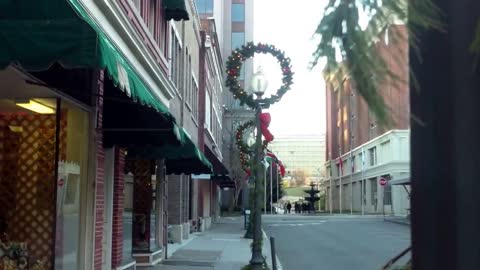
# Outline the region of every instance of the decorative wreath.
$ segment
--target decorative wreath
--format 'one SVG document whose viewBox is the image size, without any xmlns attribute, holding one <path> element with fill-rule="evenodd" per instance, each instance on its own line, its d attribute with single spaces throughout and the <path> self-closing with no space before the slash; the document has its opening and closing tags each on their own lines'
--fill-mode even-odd
<svg viewBox="0 0 480 270">
<path fill-rule="evenodd" d="M 246 154 L 242 152 L 240 152 L 240 158 L 241 168 L 248 174 L 250 174 L 249 163 L 248 165 L 249 160 L 249 156 Z"/>
<path fill-rule="evenodd" d="M 254 127 L 255 123 L 251 120 L 244 123 L 237 128 L 236 135 L 236 144 L 241 153 L 247 154 L 248 155 L 253 152 L 253 149 L 252 149 L 245 143 L 243 139 L 244 131 L 247 129 Z M 264 140 L 262 145 L 264 151 L 267 147 L 268 143 L 268 141 Z"/>
<path fill-rule="evenodd" d="M 227 78 L 226 83 L 235 98 L 239 100 L 241 105 L 247 104 L 246 105 L 252 108 L 257 108 L 257 103 L 252 94 L 247 93 L 243 87 L 239 83 L 237 79 L 240 75 L 242 64 L 242 62 L 249 58 L 253 57 L 255 53 L 271 54 L 272 56 L 276 57 L 280 65 L 283 76 L 282 80 L 282 84 L 276 93 L 267 98 L 260 100 L 263 108 L 267 108 L 271 105 L 279 101 L 285 93 L 289 90 L 293 82 L 293 72 L 291 71 L 290 58 L 286 58 L 283 52 L 276 48 L 272 45 L 259 43 L 256 46 L 252 41 L 233 51 L 232 56 L 229 56 L 226 64 L 227 68 Z"/>
</svg>

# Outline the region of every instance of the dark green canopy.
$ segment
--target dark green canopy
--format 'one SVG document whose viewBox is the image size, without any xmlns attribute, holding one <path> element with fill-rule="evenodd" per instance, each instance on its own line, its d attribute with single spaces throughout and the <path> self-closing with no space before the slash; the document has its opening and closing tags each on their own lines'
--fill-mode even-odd
<svg viewBox="0 0 480 270">
<path fill-rule="evenodd" d="M 158 147 L 149 147 L 133 148 L 128 150 L 128 156 L 141 156 L 142 158 L 159 159 L 166 159 L 167 174 L 211 174 L 213 166 L 210 162 L 200 150 L 193 142 L 190 137 L 182 127 L 179 131 L 181 139 L 185 142 L 183 146 L 179 147 L 174 145 L 168 144 Z"/>
<path fill-rule="evenodd" d="M 183 0 L 164 0 L 162 1 L 166 16 L 167 21 L 172 19 L 176 21 L 185 20 L 189 20 L 189 15 L 185 5 L 185 1 Z"/>
<path fill-rule="evenodd" d="M 47 70 L 52 64 L 57 63 L 66 68 L 98 68 L 105 69 L 116 86 L 122 90 L 135 101 L 154 109 L 170 122 L 163 129 L 170 133 L 161 132 L 160 140 L 166 143 L 160 147 L 150 149 L 147 154 L 157 158 L 165 158 L 169 161 L 171 173 L 210 173 L 212 168 L 210 163 L 187 135 L 183 129 L 179 129 L 168 109 L 156 95 L 139 76 L 135 68 L 104 32 L 96 21 L 92 19 L 78 0 L 0 0 L 0 69 L 4 68 L 11 64 L 17 64 L 30 71 L 38 71 Z M 184 0 L 164 0 L 164 6 L 168 19 L 180 20 L 188 18 Z M 177 138 L 176 143 L 172 143 L 172 138 Z M 155 133 L 149 134 L 153 136 L 160 136 Z M 120 136 L 113 134 L 112 138 Z M 156 140 L 147 140 L 152 143 Z"/>
<path fill-rule="evenodd" d="M 162 103 L 140 77 L 134 67 L 84 9 L 78 0 L 0 0 L 0 68 L 4 68 L 10 64 L 15 63 L 30 71 L 46 70 L 54 63 L 58 63 L 66 68 L 101 68 L 106 70 L 117 86 L 129 94 L 132 99 L 142 104 L 152 107 L 167 117 L 172 118 L 167 107 Z"/>
</svg>

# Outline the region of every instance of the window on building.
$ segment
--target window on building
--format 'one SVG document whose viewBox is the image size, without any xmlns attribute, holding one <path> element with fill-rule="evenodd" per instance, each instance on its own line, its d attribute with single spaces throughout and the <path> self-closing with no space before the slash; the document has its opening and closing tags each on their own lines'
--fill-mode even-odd
<svg viewBox="0 0 480 270">
<path fill-rule="evenodd" d="M 162 6 L 160 0 L 152 0 L 148 1 L 140 0 L 130 0 L 138 14 L 143 20 L 148 30 L 152 35 L 153 38 L 157 43 L 162 54 L 167 58 L 168 46 L 167 47 L 168 31 L 168 23 L 165 18 L 165 11 Z"/>
<path fill-rule="evenodd" d="M 377 178 L 375 177 L 376 178 L 371 178 L 369 179 L 371 191 L 371 203 L 372 205 L 376 205 L 377 203 Z"/>
<path fill-rule="evenodd" d="M 141 12 L 142 8 L 142 0 L 130 0 L 132 1 L 134 5 L 137 10 L 137 11 Z"/>
<path fill-rule="evenodd" d="M 213 14 L 213 0 L 197 0 L 195 1 L 197 9 L 197 10 L 199 14 Z"/>
<path fill-rule="evenodd" d="M 357 157 L 353 156 L 352 157 L 350 162 L 351 166 L 351 171 L 352 173 L 355 172 L 356 168 L 355 168 L 356 166 L 355 161 L 356 159 L 355 158 Z"/>
<path fill-rule="evenodd" d="M 392 203 L 392 189 L 391 185 L 388 184 L 388 182 L 390 179 L 390 175 L 384 175 L 381 177 L 387 180 L 387 184 L 384 187 L 384 195 L 383 201 L 384 205 L 391 205 Z"/>
<path fill-rule="evenodd" d="M 243 4 L 232 4 L 232 8 L 231 13 L 232 22 L 244 22 L 245 20 L 245 5 Z"/>
<path fill-rule="evenodd" d="M 193 102 L 192 107 L 193 111 L 192 113 L 195 120 L 198 120 L 198 85 L 192 75 L 192 104 Z"/>
<path fill-rule="evenodd" d="M 205 124 L 207 129 L 211 131 L 212 125 L 212 120 L 211 109 L 212 111 L 211 104 L 211 96 L 209 92 L 210 91 L 206 91 L 205 102 Z"/>
<path fill-rule="evenodd" d="M 181 52 L 181 47 L 178 39 L 175 34 L 173 30 L 172 31 L 172 43 L 171 64 L 171 79 L 174 85 L 176 86 L 177 90 L 181 90 L 181 86 L 180 84 L 182 80 L 182 75 L 181 77 L 182 71 Z"/>
<path fill-rule="evenodd" d="M 340 164 L 336 164 L 336 170 L 337 176 L 340 176 L 341 175 L 341 171 Z"/>
<path fill-rule="evenodd" d="M 232 51 L 236 49 L 241 47 L 241 46 L 245 44 L 245 32 L 233 32 L 231 38 L 231 47 Z"/>
<path fill-rule="evenodd" d="M 375 166 L 377 163 L 377 156 L 376 147 L 373 147 L 369 149 L 369 162 L 370 166 Z"/>
<path fill-rule="evenodd" d="M 147 26 L 152 36 L 155 36 L 155 33 L 158 26 L 156 25 L 158 13 L 157 12 L 157 1 L 155 0 L 150 0 L 149 5 L 148 13 L 149 13 L 148 17 Z"/>
<path fill-rule="evenodd" d="M 189 54 L 188 47 L 185 51 L 185 57 L 187 60 L 185 64 L 186 65 L 185 70 L 185 98 L 187 106 L 191 111 L 192 109 L 193 102 L 192 83 L 192 74 L 191 61 L 191 57 Z"/>
<path fill-rule="evenodd" d="M 390 141 L 391 140 L 384 141 L 386 142 L 381 143 L 381 152 L 379 157 L 379 162 L 382 163 L 389 161 Z"/>
<path fill-rule="evenodd" d="M 363 170 L 364 166 L 365 166 L 363 158 L 364 158 L 363 155 L 362 151 L 361 153 L 358 154 L 358 158 L 359 156 L 358 160 L 359 166 L 357 166 L 357 171 L 359 170 Z"/>
</svg>

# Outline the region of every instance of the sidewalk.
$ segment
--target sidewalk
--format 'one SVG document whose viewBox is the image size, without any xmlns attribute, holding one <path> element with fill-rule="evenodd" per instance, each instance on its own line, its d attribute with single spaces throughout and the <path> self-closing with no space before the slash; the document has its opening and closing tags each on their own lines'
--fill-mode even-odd
<svg viewBox="0 0 480 270">
<path fill-rule="evenodd" d="M 169 245 L 169 258 L 151 269 L 157 270 L 240 270 L 243 266 L 247 265 L 251 257 L 251 250 L 250 248 L 251 240 L 243 238 L 245 231 L 243 228 L 243 217 L 226 217 L 220 219 L 220 221 L 214 224 L 210 230 L 200 233 L 194 233 L 192 239 L 180 246 L 173 246 Z M 267 257 L 267 263 L 271 265 L 270 250 L 268 239 L 264 239 L 264 248 L 263 255 Z"/>
</svg>

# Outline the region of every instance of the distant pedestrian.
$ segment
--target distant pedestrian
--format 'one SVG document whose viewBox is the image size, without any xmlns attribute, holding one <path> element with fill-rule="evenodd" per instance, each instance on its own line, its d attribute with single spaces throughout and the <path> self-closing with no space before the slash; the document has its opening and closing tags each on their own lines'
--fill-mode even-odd
<svg viewBox="0 0 480 270">
<path fill-rule="evenodd" d="M 288 202 L 287 207 L 287 212 L 290 213 L 291 212 L 291 208 L 292 206 L 290 202 Z"/>
</svg>

